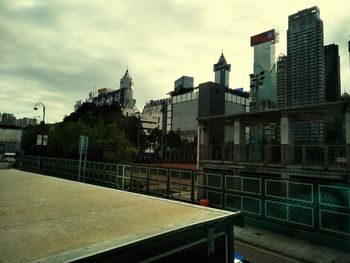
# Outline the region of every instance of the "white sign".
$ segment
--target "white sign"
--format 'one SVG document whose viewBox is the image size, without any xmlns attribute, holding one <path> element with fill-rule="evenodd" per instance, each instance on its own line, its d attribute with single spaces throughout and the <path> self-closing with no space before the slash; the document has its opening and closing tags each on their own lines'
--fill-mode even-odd
<svg viewBox="0 0 350 263">
<path fill-rule="evenodd" d="M 42 135 L 37 135 L 37 145 L 42 145 L 47 146 L 48 142 L 48 135 L 44 135 L 43 140 L 42 142 Z"/>
</svg>

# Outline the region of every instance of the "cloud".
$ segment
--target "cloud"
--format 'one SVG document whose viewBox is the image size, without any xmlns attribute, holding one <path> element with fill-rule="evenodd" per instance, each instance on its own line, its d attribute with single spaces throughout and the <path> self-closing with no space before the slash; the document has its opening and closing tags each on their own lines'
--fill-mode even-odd
<svg viewBox="0 0 350 263">
<path fill-rule="evenodd" d="M 280 43 L 276 45 L 276 56 L 281 52 L 286 53 L 286 35 L 288 16 L 302 9 L 316 5 L 299 0 L 275 1 L 245 1 L 241 0 L 229 1 L 219 0 L 214 2 L 209 0 L 195 1 L 175 0 L 171 1 L 155 0 L 139 1 L 133 0 L 107 1 L 87 0 L 83 2 L 75 0 L 49 1 L 8 1 L 0 2 L 0 54 L 1 58 L 0 65 L 0 112 L 12 112 L 19 116 L 33 116 L 32 105 L 37 101 L 43 101 L 48 108 L 47 115 L 50 122 L 61 120 L 63 116 L 71 112 L 76 100 L 86 98 L 88 92 L 96 87 L 106 86 L 115 89 L 119 88 L 119 81 L 128 66 L 135 83 L 134 96 L 141 111 L 145 101 L 166 97 L 166 93 L 172 90 L 174 80 L 183 75 L 193 76 L 196 84 L 214 79 L 212 65 L 217 62 L 222 49 L 228 62 L 232 64 L 230 80 L 231 87 L 249 87 L 249 76 L 253 67 L 253 51 L 249 44 L 249 36 L 274 28 L 280 29 Z M 325 39 L 330 42 L 345 43 L 349 21 L 347 11 L 350 7 L 348 3 L 336 0 L 339 4 L 322 0 L 317 2 L 321 10 L 321 16 L 325 24 Z M 342 67 L 346 69 L 347 53 L 343 43 L 341 47 Z M 342 74 L 343 87 L 350 85 L 349 74 Z M 340 11 L 338 5 L 343 7 Z"/>
</svg>

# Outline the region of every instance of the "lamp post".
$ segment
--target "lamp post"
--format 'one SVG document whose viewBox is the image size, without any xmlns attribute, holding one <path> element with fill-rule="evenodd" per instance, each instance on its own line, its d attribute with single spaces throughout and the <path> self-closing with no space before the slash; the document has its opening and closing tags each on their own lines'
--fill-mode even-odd
<svg viewBox="0 0 350 263">
<path fill-rule="evenodd" d="M 264 77 L 265 71 L 261 71 L 260 73 L 253 75 L 255 74 L 250 74 L 250 88 L 254 91 L 255 89 L 255 110 L 256 112 L 260 111 L 259 94 L 258 89 L 259 91 L 259 87 L 263 85 L 263 81 L 265 77 L 265 75 Z M 260 159 L 260 152 L 259 133 L 260 127 L 257 127 L 256 130 L 255 142 L 256 150 L 256 160 Z"/>
<path fill-rule="evenodd" d="M 41 138 L 41 147 L 43 147 L 44 133 L 45 117 L 45 105 L 41 102 L 37 102 L 34 107 L 33 109 L 36 111 L 37 109 L 38 111 L 38 106 L 42 106 L 43 108 L 43 118 L 42 123 Z"/>
<path fill-rule="evenodd" d="M 251 87 L 253 91 L 255 88 L 256 94 L 255 92 L 256 105 L 255 110 L 258 111 L 259 111 L 259 98 L 258 91 L 259 87 L 263 85 L 263 79 L 265 78 L 264 73 L 265 75 L 265 71 L 261 71 L 261 72 L 255 75 L 254 74 L 250 74 L 250 89 Z"/>
</svg>

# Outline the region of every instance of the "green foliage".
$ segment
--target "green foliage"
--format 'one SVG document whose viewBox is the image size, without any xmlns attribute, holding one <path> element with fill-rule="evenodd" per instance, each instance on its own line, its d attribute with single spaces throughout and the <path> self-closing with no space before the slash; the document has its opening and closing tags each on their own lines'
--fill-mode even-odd
<svg viewBox="0 0 350 263">
<path fill-rule="evenodd" d="M 77 111 L 64 118 L 63 122 L 51 125 L 50 129 L 46 126 L 47 134 L 49 135 L 48 146 L 43 149 L 37 148 L 36 144 L 36 135 L 41 133 L 41 126 L 36 126 L 28 127 L 23 137 L 23 142 L 22 147 L 26 154 L 39 154 L 43 153 L 47 156 L 66 158 L 78 158 L 79 136 L 82 135 L 89 137 L 88 159 L 106 161 L 128 161 L 136 151 L 138 126 L 139 126 L 139 119 L 134 117 L 125 117 L 122 113 L 119 105 L 101 106 L 97 106 L 91 103 L 84 103 Z"/>
<path fill-rule="evenodd" d="M 181 148 L 182 144 L 182 142 L 181 138 L 179 134 L 172 131 L 171 131 L 165 135 L 165 142 L 166 146 L 170 148 L 170 149 L 177 148 Z"/>
</svg>

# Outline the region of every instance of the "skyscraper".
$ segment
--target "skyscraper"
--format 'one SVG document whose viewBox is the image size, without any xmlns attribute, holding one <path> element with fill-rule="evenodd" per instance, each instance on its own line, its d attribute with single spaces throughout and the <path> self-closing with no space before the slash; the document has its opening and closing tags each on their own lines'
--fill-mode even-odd
<svg viewBox="0 0 350 263">
<path fill-rule="evenodd" d="M 223 53 L 222 53 L 217 64 L 215 64 L 214 63 L 213 70 L 215 73 L 215 83 L 217 83 L 227 88 L 229 87 L 229 73 L 231 70 L 231 65 L 227 63 Z"/>
<path fill-rule="evenodd" d="M 277 107 L 280 108 L 286 108 L 287 106 L 287 82 L 288 84 L 287 78 L 288 74 L 287 61 L 287 56 L 283 55 L 280 55 L 277 60 Z"/>
<path fill-rule="evenodd" d="M 271 103 L 265 103 L 268 101 L 276 105 L 276 79 L 275 56 L 275 44 L 278 40 L 278 33 L 273 29 L 268 31 L 267 31 L 251 37 L 251 47 L 254 47 L 254 65 L 253 67 L 254 75 L 258 74 L 263 71 L 265 72 L 264 76 L 263 85 L 259 89 L 259 101 L 264 102 L 264 104 L 268 105 Z M 253 95 L 257 91 L 253 90 L 255 91 L 251 91 Z"/>
<path fill-rule="evenodd" d="M 338 45 L 332 44 L 331 44 L 324 47 L 325 61 L 325 100 L 328 101 L 336 101 L 340 100 L 340 96 L 341 96 L 340 92 L 341 88 L 340 77 L 340 64 L 339 49 Z"/>
<path fill-rule="evenodd" d="M 288 95 L 288 106 L 320 103 L 325 102 L 325 74 L 324 51 L 323 22 L 320 18 L 320 10 L 317 6 L 311 8 L 305 9 L 289 16 L 287 35 L 287 49 L 289 76 Z"/>
<path fill-rule="evenodd" d="M 289 16 L 288 20 L 287 41 L 287 54 L 288 58 L 287 62 L 288 74 L 287 96 L 288 100 L 287 102 L 288 106 L 292 106 L 310 104 L 316 104 L 325 102 L 325 74 L 324 51 L 323 22 L 320 18 L 320 11 L 318 7 L 314 6 L 303 10 Z M 295 122 L 293 126 L 294 140 L 297 143 L 322 143 L 324 139 L 323 128 L 323 123 L 317 122 L 301 122 Z"/>
</svg>

